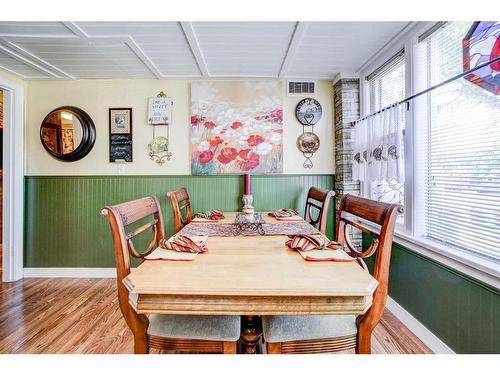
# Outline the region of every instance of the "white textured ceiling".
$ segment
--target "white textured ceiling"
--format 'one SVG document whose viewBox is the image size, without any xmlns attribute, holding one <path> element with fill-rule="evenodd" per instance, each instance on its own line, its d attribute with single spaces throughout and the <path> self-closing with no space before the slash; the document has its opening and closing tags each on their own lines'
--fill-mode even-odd
<svg viewBox="0 0 500 375">
<path fill-rule="evenodd" d="M 151 78 L 166 79 L 171 78 L 250 77 L 332 79 L 341 71 L 354 72 L 406 26 L 407 22 L 0 22 L 0 68 L 16 74 L 25 79 L 52 79 Z"/>
</svg>

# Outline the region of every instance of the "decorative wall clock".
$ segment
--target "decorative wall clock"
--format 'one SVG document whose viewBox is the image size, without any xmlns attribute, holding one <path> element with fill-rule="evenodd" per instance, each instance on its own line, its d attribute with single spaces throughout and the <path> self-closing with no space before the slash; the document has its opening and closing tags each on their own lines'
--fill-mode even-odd
<svg viewBox="0 0 500 375">
<path fill-rule="evenodd" d="M 316 100 L 312 98 L 305 98 L 298 103 L 296 107 L 296 118 L 302 125 L 309 126 L 315 125 L 321 119 L 322 115 L 322 108 L 320 103 Z"/>
<path fill-rule="evenodd" d="M 314 132 L 314 125 L 318 123 L 322 116 L 322 108 L 320 103 L 316 100 L 312 98 L 305 98 L 298 103 L 296 107 L 296 112 L 295 112 L 297 120 L 302 124 L 303 134 L 298 137 L 297 142 L 297 147 L 303 154 L 305 158 L 303 165 L 304 168 L 313 168 L 313 163 L 311 159 L 314 153 L 319 149 L 320 143 L 319 137 Z"/>
</svg>

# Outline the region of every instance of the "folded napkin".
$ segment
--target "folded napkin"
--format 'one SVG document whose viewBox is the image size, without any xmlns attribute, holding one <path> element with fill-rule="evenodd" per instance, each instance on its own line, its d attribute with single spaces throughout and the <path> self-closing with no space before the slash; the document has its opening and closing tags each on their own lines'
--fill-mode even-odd
<svg viewBox="0 0 500 375">
<path fill-rule="evenodd" d="M 331 241 L 323 235 L 295 235 L 290 237 L 286 244 L 291 249 L 297 250 L 304 259 L 308 261 L 329 261 L 350 262 L 356 259 L 351 257 L 342 249 L 342 245 L 334 241 Z"/>
<path fill-rule="evenodd" d="M 296 216 L 299 215 L 300 211 L 298 209 L 294 209 L 288 210 L 284 208 L 281 208 L 281 209 L 274 211 L 269 212 L 268 215 L 273 216 L 273 217 L 278 219 L 279 218 Z"/>
<path fill-rule="evenodd" d="M 208 220 L 215 221 L 225 218 L 223 210 L 213 209 L 212 210 L 204 212 L 196 213 L 194 216 L 195 219 L 204 219 Z"/>
<path fill-rule="evenodd" d="M 194 238 L 189 237 L 181 235 L 177 235 L 167 240 L 162 238 L 159 242 L 160 247 L 167 250 L 171 250 L 179 252 L 194 253 L 204 253 L 208 251 L 206 244 L 206 239 Z"/>
<path fill-rule="evenodd" d="M 295 216 L 281 217 L 276 217 L 276 220 L 279 221 L 288 221 L 286 222 L 293 221 L 301 221 L 305 220 L 300 216 L 296 215 Z"/>
<path fill-rule="evenodd" d="M 150 260 L 160 260 L 183 261 L 190 261 L 194 260 L 198 253 L 193 253 L 179 252 L 172 250 L 167 250 L 157 247 L 152 253 L 145 257 L 145 259 Z"/>
<path fill-rule="evenodd" d="M 301 251 L 319 250 L 326 249 L 337 249 L 342 248 L 342 245 L 334 241 L 330 241 L 329 239 L 324 236 L 320 234 L 314 235 L 308 235 L 303 234 L 299 235 L 295 235 L 289 236 L 290 239 L 285 243 L 289 248 Z"/>
</svg>

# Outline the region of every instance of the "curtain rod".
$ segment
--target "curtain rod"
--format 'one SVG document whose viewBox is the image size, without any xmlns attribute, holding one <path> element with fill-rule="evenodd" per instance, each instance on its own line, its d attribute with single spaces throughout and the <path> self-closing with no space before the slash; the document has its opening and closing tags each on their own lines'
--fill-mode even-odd
<svg viewBox="0 0 500 375">
<path fill-rule="evenodd" d="M 410 96 L 398 102 L 392 104 L 355 121 L 351 122 L 351 126 L 355 126 L 355 124 L 366 119 L 382 112 L 395 106 L 396 105 L 405 103 L 410 101 L 420 96 L 436 89 L 451 82 L 461 78 L 477 70 L 494 63 L 500 60 L 500 56 L 499 56 L 489 61 L 479 65 L 469 70 L 456 75 L 440 83 L 430 87 L 420 92 Z"/>
</svg>

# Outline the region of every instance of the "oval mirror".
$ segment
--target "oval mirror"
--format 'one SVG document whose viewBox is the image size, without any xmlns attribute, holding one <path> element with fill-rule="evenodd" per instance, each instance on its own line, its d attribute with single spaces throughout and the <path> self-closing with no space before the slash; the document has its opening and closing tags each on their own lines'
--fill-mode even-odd
<svg viewBox="0 0 500 375">
<path fill-rule="evenodd" d="M 95 140 L 95 127 L 93 121 L 87 113 L 77 107 L 65 106 L 56 109 L 50 112 L 43 120 L 40 129 L 40 137 L 42 144 L 47 152 L 57 159 L 64 161 L 74 161 L 79 160 L 86 156 L 94 146 Z"/>
</svg>

